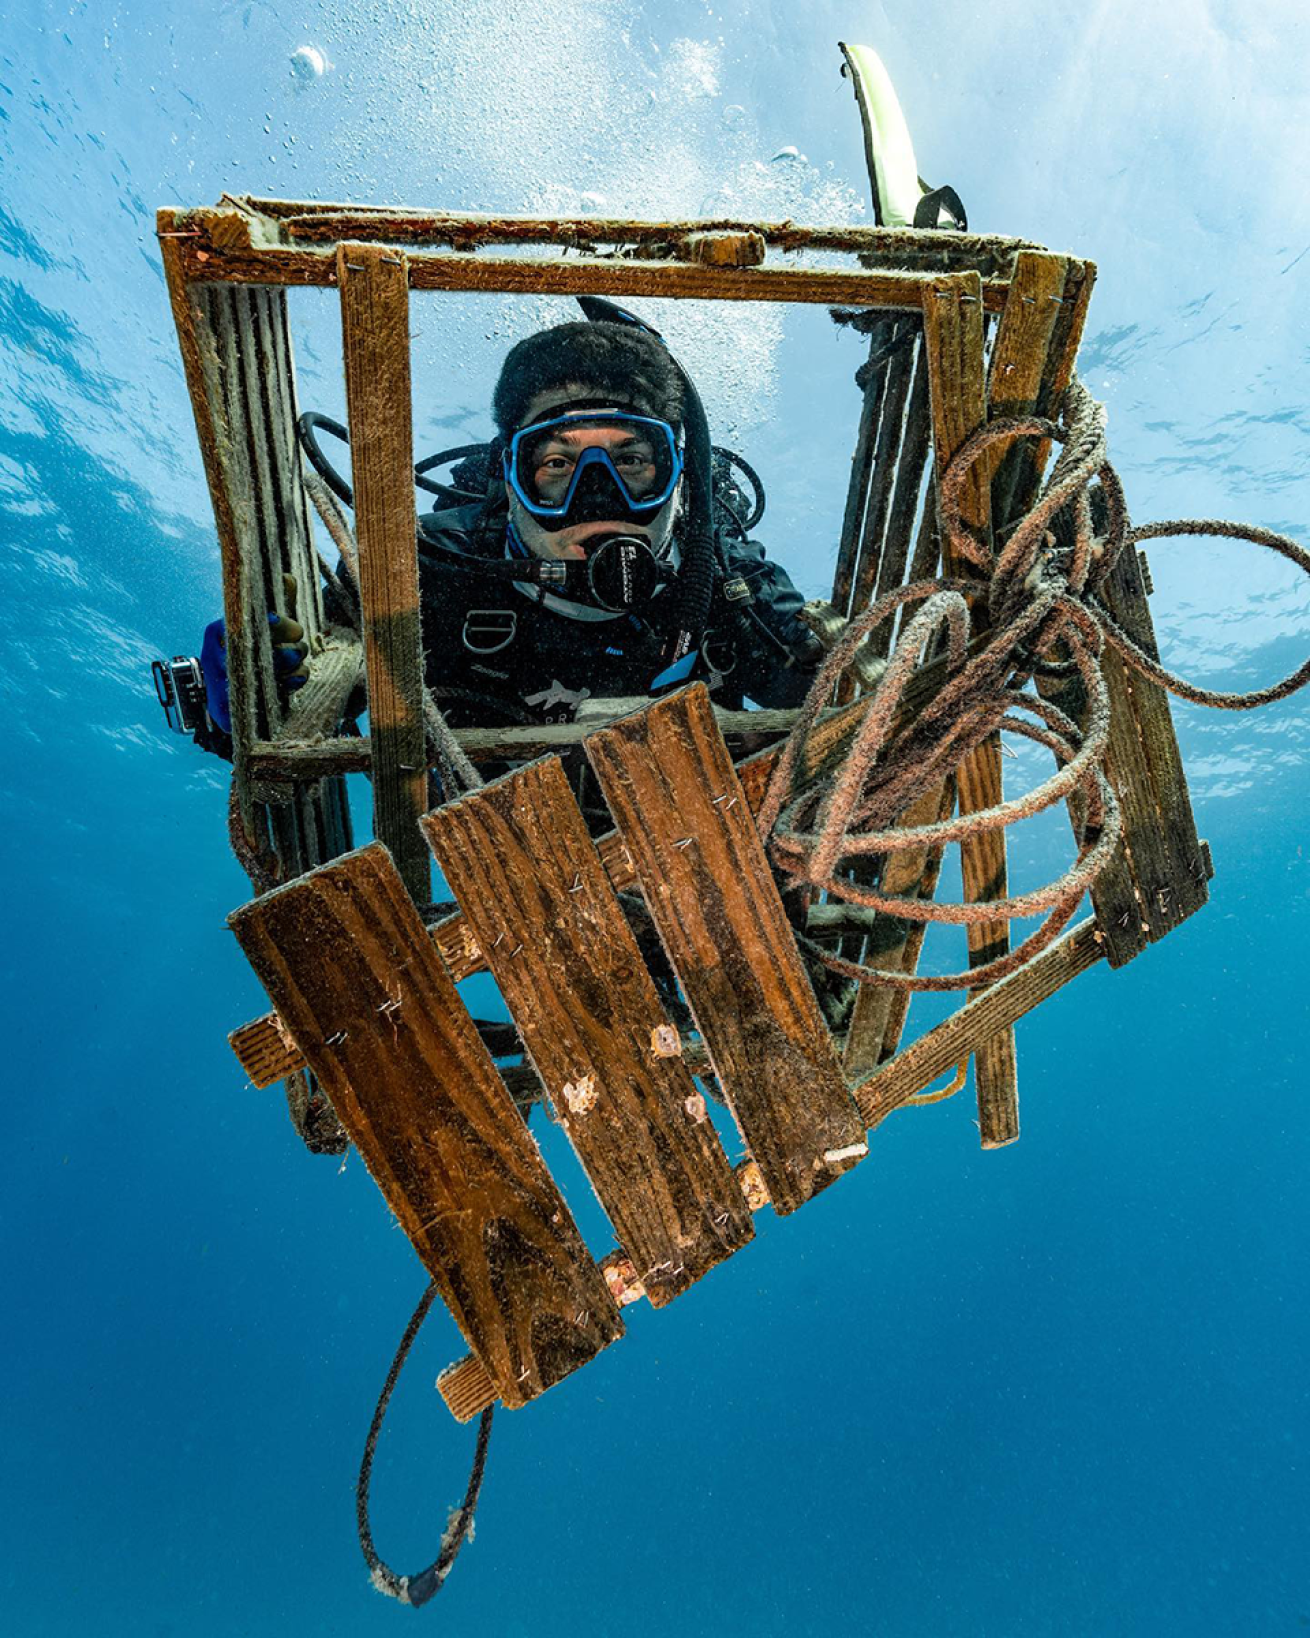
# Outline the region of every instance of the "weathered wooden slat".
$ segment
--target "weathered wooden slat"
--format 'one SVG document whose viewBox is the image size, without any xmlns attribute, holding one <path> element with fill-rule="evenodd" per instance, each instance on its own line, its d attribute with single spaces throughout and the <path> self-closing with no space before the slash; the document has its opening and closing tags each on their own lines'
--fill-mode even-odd
<svg viewBox="0 0 1310 1638">
<path fill-rule="evenodd" d="M 337 253 L 359 564 L 359 585 L 368 686 L 375 835 L 388 846 L 412 895 L 421 903 L 430 898 L 428 853 L 417 824 L 427 804 L 426 746 L 422 710 L 423 673 L 414 502 L 408 287 L 404 255 L 376 247 L 346 244 Z"/>
<path fill-rule="evenodd" d="M 863 985 L 856 999 L 843 1052 L 843 1070 L 848 1080 L 855 1080 L 874 1069 L 886 1054 L 887 1033 L 902 993 L 885 986 Z M 879 914 L 875 919 L 875 930 L 865 946 L 864 959 L 871 964 L 898 971 L 911 971 L 917 963 L 925 925 Z M 885 857 L 880 886 L 884 893 L 907 897 L 930 897 L 936 886 L 941 856 L 940 850 L 919 848 L 899 850 Z M 948 818 L 954 805 L 953 783 L 927 792 L 901 816 L 898 824 L 906 828 L 934 823 Z"/>
<path fill-rule="evenodd" d="M 877 351 L 884 345 L 891 328 L 890 324 L 872 331 L 866 367 L 871 371 L 864 387 L 839 540 L 831 603 L 844 617 L 850 614 L 850 597 L 867 499 L 883 391 L 886 375 L 885 363 L 877 363 Z"/>
<path fill-rule="evenodd" d="M 919 508 L 924 474 L 930 450 L 931 428 L 926 356 L 921 343 L 918 349 L 909 403 L 905 417 L 904 436 L 897 465 L 895 486 L 887 522 L 875 595 L 879 598 L 906 582 L 906 571 L 909 546 Z M 876 637 L 880 652 L 887 653 L 893 625 L 889 620 Z"/>
<path fill-rule="evenodd" d="M 433 853 L 475 934 L 554 1108 L 653 1304 L 661 1307 L 754 1236 L 751 1217 L 692 1075 L 682 1060 L 678 1030 L 670 1024 L 557 757 L 535 763 L 429 813 L 422 822 Z"/>
<path fill-rule="evenodd" d="M 939 275 L 878 269 L 854 271 L 773 266 L 741 268 L 693 262 L 616 261 L 584 256 L 568 258 L 497 258 L 482 256 L 418 254 L 408 257 L 409 283 L 414 290 L 477 291 L 512 294 L 565 295 L 593 294 L 879 307 L 916 311 L 923 284 Z M 332 259 L 317 251 L 286 248 L 253 249 L 192 240 L 183 244 L 182 261 L 188 281 L 255 285 L 330 286 L 338 282 Z M 980 283 L 981 298 L 993 312 L 1004 306 L 1005 281 L 988 277 Z"/>
<path fill-rule="evenodd" d="M 1124 676 L 1158 828 L 1160 877 L 1137 872 L 1147 919 L 1154 927 L 1157 917 L 1167 931 L 1201 907 L 1208 899 L 1207 875 L 1201 863 L 1200 845 L 1167 695 L 1158 685 L 1134 672 Z M 1158 660 L 1158 650 L 1148 605 L 1140 555 L 1129 548 L 1122 552 L 1104 587 L 1105 601 L 1122 627 L 1147 654 Z M 1135 833 L 1127 838 L 1129 847 L 1137 853 Z"/>
<path fill-rule="evenodd" d="M 234 483 L 233 450 L 227 420 L 218 343 L 211 320 L 209 294 L 188 287 L 178 238 L 160 239 L 162 261 L 220 545 L 223 601 L 233 687 L 232 696 L 232 728 L 236 761 L 235 793 L 241 818 L 250 832 L 264 820 L 257 815 L 241 763 L 242 755 L 269 729 L 256 718 L 251 650 L 251 605 L 250 569 L 243 543 L 252 526 L 244 486 Z"/>
<path fill-rule="evenodd" d="M 756 829 L 703 686 L 696 685 L 588 737 L 584 747 L 627 848 L 657 929 L 707 1047 L 711 1063 L 780 1215 L 796 1209 L 867 1153 L 860 1118 L 846 1091 L 832 1042 L 803 966 Z"/>
<path fill-rule="evenodd" d="M 897 327 L 896 348 L 888 362 L 878 435 L 850 607 L 853 617 L 865 612 L 873 598 L 879 579 L 885 530 L 895 474 L 905 434 L 906 407 L 915 366 L 915 326 L 908 321 Z"/>
<path fill-rule="evenodd" d="M 1023 970 L 998 983 L 920 1039 L 899 1058 L 855 1082 L 854 1094 L 863 1117 L 872 1129 L 973 1053 L 987 1030 L 1008 1027 L 1102 958 L 1103 946 L 1096 924 L 1090 917 L 1067 932 Z M 496 1389 L 479 1358 L 470 1354 L 445 1369 L 436 1381 L 443 1398 L 456 1420 L 467 1421 L 496 1401 Z M 601 1263 L 619 1305 L 641 1298 L 641 1287 L 631 1283 L 625 1259 L 616 1253 Z M 745 1162 L 738 1173 L 745 1198 L 755 1211 L 770 1203 L 755 1162 Z"/>
<path fill-rule="evenodd" d="M 497 1402 L 499 1397 L 496 1386 L 477 1354 L 470 1354 L 453 1363 L 438 1375 L 436 1385 L 452 1415 L 461 1423 L 467 1422 Z"/>
<path fill-rule="evenodd" d="M 230 546 L 235 572 L 225 576 L 224 618 L 235 758 L 239 768 L 253 739 L 275 733 L 281 715 L 274 684 L 271 648 L 266 617 L 272 590 L 272 573 L 264 558 L 259 493 L 250 455 L 254 434 L 249 424 L 240 349 L 238 309 L 247 293 L 239 289 L 215 289 L 205 292 L 204 305 L 206 324 L 216 367 L 210 383 L 219 396 L 215 407 L 221 474 L 235 527 Z M 226 593 L 240 582 L 245 606 L 229 607 Z M 251 723 L 250 734 L 238 734 L 238 721 Z"/>
<path fill-rule="evenodd" d="M 301 455 L 294 428 L 299 410 L 296 392 L 294 363 L 285 289 L 273 288 L 260 291 L 267 360 L 265 380 L 270 427 L 270 453 L 273 482 L 284 544 L 286 570 L 297 578 L 298 596 L 296 615 L 311 641 L 324 627 L 321 580 L 318 568 L 308 496 L 303 482 Z"/>
<path fill-rule="evenodd" d="M 617 1309 L 420 920 L 384 847 L 375 843 L 254 901 L 228 918 L 244 951 L 462 1330 L 508 1406 L 526 1403 L 623 1333 Z"/>
<path fill-rule="evenodd" d="M 986 420 L 981 292 L 975 274 L 938 280 L 924 296 L 924 342 L 928 365 L 937 482 L 958 449 Z M 1018 1134 L 1017 1065 L 1012 1031 L 1001 1031 L 982 1046 L 975 1064 L 980 1130 L 984 1147 L 1012 1141 Z M 961 867 L 965 899 L 975 900 L 1006 896 L 1007 886 L 1005 831 L 997 828 L 966 839 L 961 843 Z M 960 811 L 967 814 L 994 805 L 1003 798 L 999 736 L 993 735 L 966 759 L 957 773 L 957 798 Z M 975 463 L 962 494 L 961 523 L 984 541 L 990 542 L 990 493 L 988 480 Z M 1009 951 L 1008 922 L 970 923 L 967 939 L 971 965 L 980 965 Z M 943 534 L 943 560 L 948 573 L 969 577 L 969 564 L 958 561 Z M 982 610 L 975 604 L 975 622 Z"/>
<path fill-rule="evenodd" d="M 1010 1031 L 1015 1021 L 1100 959 L 1103 953 L 1095 920 L 1090 917 L 1073 927 L 1017 972 L 982 991 L 978 996 L 856 1085 L 855 1098 L 870 1129 L 972 1053 L 976 1061 L 982 1043 L 999 1031 Z"/>
<path fill-rule="evenodd" d="M 1069 258 L 1051 253 L 1026 251 L 1018 257 L 1010 296 L 999 323 L 988 372 L 987 397 L 989 420 L 1035 414 L 1044 378 L 1052 367 L 1051 347 L 1068 280 Z M 991 481 L 991 510 L 998 534 L 1025 512 L 1035 498 L 1041 475 L 1033 439 L 1021 439 L 1005 450 L 990 450 L 979 463 L 981 475 Z"/>
<path fill-rule="evenodd" d="M 1022 416 L 1053 409 L 1072 374 L 1091 285 L 1087 275 L 1067 258 L 1028 251 L 1016 259 L 1015 279 L 993 353 L 990 381 L 992 415 Z M 1092 893 L 1112 964 L 1137 952 L 1146 942 L 1137 907 L 1137 888 L 1126 852 L 1122 848 L 1103 870 Z M 993 515 L 1001 528 L 1017 522 L 1036 499 L 1049 451 L 1049 440 L 1021 439 L 996 464 L 992 482 Z M 1078 722 L 1084 719 L 1086 700 L 1080 678 L 1038 678 L 1039 691 Z M 1120 731 L 1127 726 L 1126 701 L 1118 676 L 1110 679 L 1114 715 Z M 1077 793 L 1068 805 L 1076 834 L 1080 832 L 1085 808 Z M 1080 274 L 1077 287 L 1071 281 L 1076 270 Z"/>
</svg>

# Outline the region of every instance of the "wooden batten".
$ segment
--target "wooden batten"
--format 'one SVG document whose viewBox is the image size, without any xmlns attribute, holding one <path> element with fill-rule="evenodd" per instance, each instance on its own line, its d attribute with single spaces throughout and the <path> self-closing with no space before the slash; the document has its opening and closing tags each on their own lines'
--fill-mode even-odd
<svg viewBox="0 0 1310 1638">
<path fill-rule="evenodd" d="M 1009 1034 L 1016 1021 L 1104 956 L 1094 919 L 1089 917 L 1061 936 L 1021 969 L 982 991 L 964 1007 L 899 1053 L 896 1057 L 855 1084 L 854 1096 L 869 1127 L 876 1127 L 888 1114 L 903 1106 L 970 1055 L 978 1062 L 980 1045 L 1002 1033 Z"/>
<path fill-rule="evenodd" d="M 248 904 L 229 919 L 242 948 L 467 1339 L 508 1406 L 532 1399 L 623 1333 L 617 1307 L 464 1007 L 385 848 L 375 843 Z"/>
<path fill-rule="evenodd" d="M 428 814 L 422 823 L 433 851 L 479 942 L 552 1103 L 554 1116 L 567 1133 L 653 1305 L 662 1306 L 754 1236 L 750 1212 L 707 1114 L 705 1098 L 684 1061 L 677 1028 L 670 1023 L 558 759 L 540 761 Z"/>
<path fill-rule="evenodd" d="M 866 1151 L 863 1123 L 846 1090 L 833 1045 L 797 949 L 749 808 L 702 685 L 696 685 L 588 737 L 584 747 L 619 829 L 658 932 L 707 1047 L 711 1064 L 780 1215 L 794 1210 L 850 1168 Z"/>
<path fill-rule="evenodd" d="M 1146 937 L 1154 942 L 1208 901 L 1208 878 L 1166 692 L 1151 680 L 1129 672 L 1115 651 L 1107 651 L 1102 664 L 1120 720 L 1113 730 L 1106 768 L 1125 812 L 1125 847 L 1137 887 L 1137 903 Z M 1158 653 L 1139 554 L 1130 548 L 1123 550 L 1103 589 L 1108 608 L 1132 639 L 1155 660 Z"/>
<path fill-rule="evenodd" d="M 986 421 L 981 293 L 977 276 L 963 275 L 938 280 L 924 296 L 924 325 L 933 429 L 935 465 L 938 481 L 956 452 Z M 1018 1137 L 1017 1064 L 1012 1030 L 1003 1030 L 989 1040 L 975 1057 L 975 1075 L 982 1146 L 998 1147 Z M 975 900 L 1005 897 L 1008 887 L 1005 831 L 996 828 L 965 839 L 960 846 L 964 897 Z M 960 811 L 967 814 L 999 804 L 1003 795 L 999 735 L 992 735 L 967 758 L 957 773 L 957 798 Z M 984 542 L 990 542 L 990 494 L 987 476 L 975 465 L 966 482 L 961 509 L 961 524 Z M 969 923 L 968 944 L 971 965 L 980 965 L 1006 953 L 1010 946 L 1007 922 Z M 947 574 L 968 578 L 975 572 L 966 561 L 958 561 L 943 533 L 942 555 Z M 980 601 L 973 606 L 976 629 L 983 612 Z"/>
<path fill-rule="evenodd" d="M 858 1080 L 895 1052 L 908 1009 L 909 993 L 883 986 L 863 985 L 856 998 L 843 1050 L 843 1070 L 849 1080 Z M 875 921 L 875 933 L 865 944 L 864 959 L 888 970 L 910 972 L 916 969 L 927 925 L 880 914 Z M 903 849 L 887 856 L 881 876 L 881 891 L 894 896 L 931 898 L 935 892 L 942 858 L 942 849 Z M 949 819 L 955 805 L 954 781 L 928 792 L 908 808 L 898 822 L 905 829 Z"/>
<path fill-rule="evenodd" d="M 389 847 L 411 895 L 421 904 L 430 899 L 430 862 L 417 822 L 427 805 L 427 758 L 422 709 L 423 665 L 417 564 L 407 271 L 404 255 L 374 246 L 345 244 L 337 252 L 359 566 L 359 584 L 368 688 L 375 835 Z"/>
</svg>

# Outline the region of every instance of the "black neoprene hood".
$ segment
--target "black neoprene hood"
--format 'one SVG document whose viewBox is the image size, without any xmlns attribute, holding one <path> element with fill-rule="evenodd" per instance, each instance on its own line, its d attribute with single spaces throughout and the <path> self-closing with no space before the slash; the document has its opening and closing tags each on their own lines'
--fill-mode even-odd
<svg viewBox="0 0 1310 1638">
<path fill-rule="evenodd" d="M 529 403 L 540 393 L 575 384 L 587 388 L 587 396 L 680 426 L 683 412 L 683 389 L 678 370 L 661 341 L 638 328 L 607 322 L 575 322 L 554 327 L 520 340 L 508 353 L 493 395 L 492 411 L 501 437 L 506 439 L 523 424 Z"/>
</svg>

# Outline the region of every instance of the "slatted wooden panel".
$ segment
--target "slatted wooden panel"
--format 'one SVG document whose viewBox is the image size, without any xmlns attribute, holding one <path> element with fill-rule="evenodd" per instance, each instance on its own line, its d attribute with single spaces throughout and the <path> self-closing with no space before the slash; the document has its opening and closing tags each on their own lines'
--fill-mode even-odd
<svg viewBox="0 0 1310 1638">
<path fill-rule="evenodd" d="M 251 903 L 229 918 L 243 949 L 455 1318 L 507 1405 L 522 1405 L 594 1355 L 623 1332 L 615 1303 L 476 1031 L 384 847 L 375 843 Z"/>
<path fill-rule="evenodd" d="M 800 773 L 805 779 L 836 765 L 868 707 L 868 698 L 856 701 L 817 723 L 802 757 Z M 275 1061 L 287 1064 L 286 1073 L 298 1066 L 298 1060 L 276 1058 L 277 1048 L 268 1036 L 277 1037 L 276 1016 L 269 1014 L 237 1028 L 228 1036 L 234 1052 L 256 1085 L 267 1085 L 265 1066 Z M 480 943 L 461 912 L 435 925 L 431 933 L 451 973 L 458 980 L 486 968 Z M 749 757 L 736 768 L 745 799 L 753 812 L 759 809 L 778 755 L 776 746 Z M 619 833 L 611 831 L 597 839 L 596 845 L 611 883 L 621 891 L 636 883 L 631 858 Z M 906 689 L 898 724 L 902 723 L 933 697 L 946 675 L 942 662 L 931 662 L 915 675 Z"/>
<path fill-rule="evenodd" d="M 377 246 L 342 245 L 337 254 L 359 564 L 360 595 L 368 688 L 375 835 L 389 846 L 410 893 L 422 904 L 430 899 L 430 862 L 417 822 L 427 805 L 426 745 L 422 714 L 423 667 L 417 570 L 407 273 L 404 256 Z"/>
<path fill-rule="evenodd" d="M 754 1236 L 751 1216 L 707 1114 L 704 1097 L 681 1058 L 678 1033 L 667 1017 L 557 757 L 538 762 L 428 814 L 422 822 L 435 857 L 474 931 L 563 1126 L 654 1306 L 662 1306 Z"/>
<path fill-rule="evenodd" d="M 966 276 L 937 280 L 924 296 L 924 324 L 933 424 L 935 468 L 939 481 L 953 455 L 986 420 L 981 292 L 978 278 Z M 1017 1064 L 1012 1030 L 1002 1030 L 974 1058 L 982 1146 L 998 1147 L 1018 1137 Z M 961 865 L 965 898 L 975 900 L 1003 897 L 1007 891 L 1006 843 L 1004 830 L 990 830 L 961 843 Z M 960 766 L 957 778 L 957 800 L 962 813 L 975 812 L 1001 802 L 1003 793 L 999 736 L 992 735 Z M 975 466 L 965 488 L 961 513 L 964 526 L 990 541 L 990 494 L 986 475 Z M 979 965 L 1009 951 L 1009 928 L 1005 921 L 969 924 L 968 943 L 971 965 Z M 968 564 L 957 562 L 943 537 L 943 563 L 948 574 L 969 577 Z M 975 604 L 975 623 L 981 611 Z"/>
<path fill-rule="evenodd" d="M 583 744 L 627 848 L 656 926 L 709 1052 L 711 1063 L 780 1215 L 795 1210 L 866 1153 L 863 1124 L 846 1090 L 832 1042 L 799 955 L 766 858 L 703 685 L 696 685 L 590 736 Z"/>
</svg>

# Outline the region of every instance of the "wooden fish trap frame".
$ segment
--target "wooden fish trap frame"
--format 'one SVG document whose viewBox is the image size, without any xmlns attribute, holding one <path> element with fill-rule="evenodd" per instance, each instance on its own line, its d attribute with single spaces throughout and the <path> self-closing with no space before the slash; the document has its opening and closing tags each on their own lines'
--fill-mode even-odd
<svg viewBox="0 0 1310 1638">
<path fill-rule="evenodd" d="M 832 598 L 810 616 L 829 639 L 880 594 L 939 573 L 938 475 L 973 432 L 998 416 L 1050 412 L 1070 380 L 1094 279 L 1091 264 L 1019 241 L 937 231 L 803 228 L 782 224 L 492 218 L 231 198 L 218 209 L 160 212 L 160 243 L 220 536 L 233 710 L 235 828 L 277 883 L 230 920 L 276 1011 L 233 1032 L 232 1046 L 256 1086 L 312 1072 L 438 1286 L 472 1351 L 440 1381 L 455 1416 L 530 1400 L 622 1334 L 621 1306 L 644 1295 L 661 1307 L 753 1237 L 752 1210 L 794 1211 L 865 1157 L 870 1129 L 972 1058 L 983 1146 L 1000 1147 L 1019 1135 L 1014 1022 L 1103 956 L 1117 968 L 1205 903 L 1210 861 L 1196 833 L 1165 693 L 1104 653 L 1113 714 L 1107 771 L 1125 814 L 1124 844 L 1092 890 L 1093 912 L 1025 966 L 904 1047 L 908 995 L 865 987 L 841 1039 L 825 1025 L 753 820 L 793 712 L 717 713 L 701 685 L 640 708 L 596 702 L 573 725 L 456 731 L 471 757 L 524 763 L 512 774 L 429 812 L 411 448 L 410 291 L 517 292 L 827 304 L 867 336 L 855 447 Z M 297 409 L 285 291 L 301 284 L 340 289 L 358 541 L 362 636 L 326 625 L 294 430 Z M 618 1248 L 594 1262 L 510 1094 L 525 1082 L 543 1090 L 613 1225 Z M 1029 441 L 973 469 L 964 510 L 971 529 L 986 537 L 1033 504 L 1048 452 Z M 265 610 L 285 610 L 281 576 L 290 571 L 303 589 L 298 614 L 313 647 L 312 682 L 283 705 L 274 684 Z M 979 810 L 1000 800 L 1002 755 L 994 734 L 901 824 Z M 454 986 L 482 969 L 496 978 L 522 1042 L 524 1065 L 498 1070 Z M 683 1035 L 667 1016 L 616 894 L 639 888 L 697 1027 Z M 1106 601 L 1138 645 L 1155 654 L 1144 558 L 1122 553 Z M 997 829 L 962 843 L 964 896 L 980 902 L 1006 894 L 1005 833 Z M 581 741 L 615 822 L 593 841 L 555 754 Z M 841 754 L 864 710 L 859 664 L 805 750 L 813 767 Z M 883 965 L 915 970 L 924 929 L 882 916 L 862 935 Z M 881 880 L 899 894 L 931 896 L 941 856 L 908 849 L 887 857 Z M 343 775 L 371 775 L 376 843 L 353 852 Z M 706 1112 L 710 1077 L 739 1126 L 747 1158 L 731 1165 Z M 1009 948 L 1005 922 L 969 927 L 972 965 Z M 429 926 L 431 849 L 459 907 Z M 346 700 L 366 679 L 370 736 L 340 734 Z M 931 699 L 942 673 L 932 662 L 918 673 L 902 710 Z M 1079 684 L 1045 683 L 1076 719 Z M 830 266 L 788 260 L 823 251 Z"/>
</svg>

